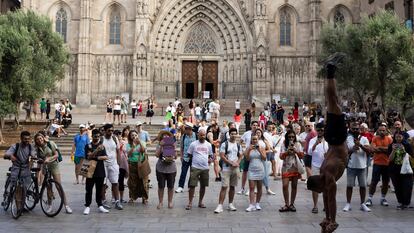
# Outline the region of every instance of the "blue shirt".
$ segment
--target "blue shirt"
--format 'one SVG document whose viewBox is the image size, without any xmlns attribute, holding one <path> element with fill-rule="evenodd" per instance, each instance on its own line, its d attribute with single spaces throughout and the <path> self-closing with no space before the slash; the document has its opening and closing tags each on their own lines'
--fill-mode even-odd
<svg viewBox="0 0 414 233">
<path fill-rule="evenodd" d="M 142 131 L 139 133 L 139 137 L 140 141 L 147 142 L 151 141 L 150 140 L 150 137 L 147 131 Z"/>
<path fill-rule="evenodd" d="M 75 150 L 75 154 L 73 155 L 77 157 L 84 158 L 85 156 L 85 146 L 89 144 L 89 138 L 87 134 L 82 135 L 78 134 L 74 137 Z"/>
<path fill-rule="evenodd" d="M 189 135 L 184 134 L 181 139 L 181 143 L 183 152 L 183 157 L 184 161 L 188 162 L 189 160 L 188 154 L 187 152 L 189 147 L 191 143 L 197 140 L 196 137 L 196 135 L 193 131 L 192 136 L 187 136 Z"/>
</svg>

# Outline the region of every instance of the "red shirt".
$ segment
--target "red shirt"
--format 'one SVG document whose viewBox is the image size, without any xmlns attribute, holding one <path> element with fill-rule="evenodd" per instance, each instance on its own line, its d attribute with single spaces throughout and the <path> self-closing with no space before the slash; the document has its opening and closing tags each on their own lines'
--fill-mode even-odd
<svg viewBox="0 0 414 233">
<path fill-rule="evenodd" d="M 374 135 L 373 134 L 369 132 L 364 132 L 366 133 L 361 133 L 361 136 L 363 136 L 367 138 L 370 143 L 371 143 L 374 137 Z"/>
<path fill-rule="evenodd" d="M 298 121 L 299 119 L 299 113 L 298 109 L 294 109 L 293 112 L 293 117 L 295 121 Z"/>
</svg>

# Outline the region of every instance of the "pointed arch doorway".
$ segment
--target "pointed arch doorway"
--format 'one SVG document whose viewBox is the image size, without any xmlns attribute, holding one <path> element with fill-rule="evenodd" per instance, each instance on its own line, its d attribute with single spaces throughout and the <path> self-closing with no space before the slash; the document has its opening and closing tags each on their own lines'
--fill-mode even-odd
<svg viewBox="0 0 414 233">
<path fill-rule="evenodd" d="M 200 59 L 196 60 L 190 60 L 182 60 L 182 98 L 190 99 L 197 98 L 202 98 L 205 91 L 209 91 L 209 97 L 215 99 L 218 95 L 218 61 L 211 61 L 213 60 L 204 61 Z M 184 54 L 194 57 L 195 54 L 198 57 L 216 55 L 217 53 L 216 40 L 213 32 L 208 25 L 201 21 L 200 21 L 191 28 L 187 37 L 184 48 Z"/>
</svg>

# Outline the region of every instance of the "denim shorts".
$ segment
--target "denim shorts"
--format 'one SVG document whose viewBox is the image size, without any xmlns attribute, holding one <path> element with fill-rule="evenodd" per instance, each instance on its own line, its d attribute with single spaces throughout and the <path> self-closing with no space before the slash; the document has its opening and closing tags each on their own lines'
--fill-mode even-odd
<svg viewBox="0 0 414 233">
<path fill-rule="evenodd" d="M 357 177 L 358 181 L 359 187 L 366 187 L 367 185 L 367 183 L 366 168 L 361 169 L 351 168 L 347 168 L 347 187 L 354 187 L 356 182 L 355 181 Z"/>
</svg>

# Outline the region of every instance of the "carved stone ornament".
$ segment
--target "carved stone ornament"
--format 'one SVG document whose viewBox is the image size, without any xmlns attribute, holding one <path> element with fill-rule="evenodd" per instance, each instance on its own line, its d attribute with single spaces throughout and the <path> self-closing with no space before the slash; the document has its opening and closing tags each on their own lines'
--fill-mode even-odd
<svg viewBox="0 0 414 233">
<path fill-rule="evenodd" d="M 216 54 L 217 50 L 216 45 L 216 43 L 213 37 L 213 33 L 209 27 L 204 23 L 203 22 L 199 22 L 194 26 L 189 34 L 188 35 L 186 43 L 185 41 L 184 53 L 193 54 Z"/>
</svg>

